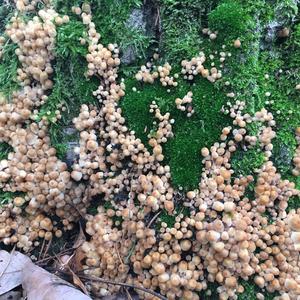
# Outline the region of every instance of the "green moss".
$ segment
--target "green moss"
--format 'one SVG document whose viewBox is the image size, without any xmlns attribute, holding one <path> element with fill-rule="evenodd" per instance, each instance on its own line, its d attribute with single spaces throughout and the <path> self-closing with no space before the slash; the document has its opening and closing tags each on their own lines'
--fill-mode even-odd
<svg viewBox="0 0 300 300">
<path fill-rule="evenodd" d="M 153 116 L 149 112 L 149 105 L 154 99 L 163 112 L 169 111 L 171 115 L 175 120 L 173 127 L 174 137 L 168 141 L 164 147 L 165 162 L 171 166 L 172 181 L 175 186 L 187 189 L 193 189 L 198 186 L 202 165 L 200 151 L 202 147 L 211 145 L 217 141 L 223 127 L 229 124 L 229 119 L 223 115 L 220 111 L 227 98 L 215 88 L 211 83 L 204 79 L 200 78 L 192 84 L 179 79 L 179 83 L 177 88 L 172 88 L 170 93 L 167 92 L 167 88 L 163 87 L 157 81 L 154 85 L 142 84 L 134 80 L 130 80 L 126 81 L 126 95 L 121 104 L 126 119 L 130 129 L 135 131 L 137 136 L 147 145 L 148 141 L 147 136 L 153 128 Z M 195 113 L 191 118 L 186 117 L 185 113 L 178 110 L 175 105 L 175 98 L 182 97 L 189 91 L 193 91 L 193 102 Z M 137 92 L 132 91 L 133 86 L 137 88 Z"/>
<path fill-rule="evenodd" d="M 68 23 L 62 25 L 57 28 L 57 37 L 55 51 L 56 57 L 63 59 L 67 59 L 71 57 L 81 56 L 84 57 L 88 53 L 87 46 L 80 44 L 80 38 L 87 38 L 86 26 L 82 22 L 78 20 L 71 19 Z"/>
<path fill-rule="evenodd" d="M 0 92 L 4 95 L 9 98 L 11 97 L 12 92 L 18 89 L 19 85 L 17 81 L 17 71 L 19 64 L 19 62 L 16 54 L 15 53 L 16 48 L 17 50 L 17 45 L 12 43 L 10 40 L 7 40 L 2 51 L 3 51 L 3 55 L 1 59 L 0 60 Z"/>
<path fill-rule="evenodd" d="M 6 159 L 9 153 L 13 151 L 13 148 L 8 144 L 3 142 L 1 143 L 0 144 L 0 160 Z"/>
<path fill-rule="evenodd" d="M 190 88 L 193 93 L 193 103 L 195 110 L 195 114 L 190 118 L 181 115 L 175 118 L 175 122 L 174 131 L 175 135 L 166 146 L 165 152 L 167 156 L 166 158 L 171 168 L 172 178 L 173 183 L 178 187 L 182 187 L 185 189 L 195 189 L 198 185 L 202 166 L 201 162 L 202 158 L 200 154 L 201 147 L 208 147 L 218 140 L 220 134 L 223 127 L 229 124 L 230 121 L 220 112 L 222 105 L 225 104 L 226 98 L 214 88 L 214 86 L 204 79 L 199 79 L 195 85 Z"/>
<path fill-rule="evenodd" d="M 218 30 L 220 37 L 228 39 L 235 39 L 239 37 L 243 39 L 247 36 L 249 31 L 253 26 L 252 18 L 248 14 L 241 4 L 237 1 L 229 0 L 225 0 L 214 9 L 209 15 L 209 28 L 213 30 Z"/>
<path fill-rule="evenodd" d="M 207 24 L 207 13 L 213 9 L 218 1 L 214 0 L 210 1 L 197 0 L 193 1 L 181 0 L 162 0 L 160 4 L 160 13 L 162 30 L 161 43 L 160 47 L 163 52 L 164 57 L 171 62 L 178 62 L 184 58 L 190 58 L 199 53 L 201 47 L 205 42 L 201 33 L 203 24 Z"/>
<path fill-rule="evenodd" d="M 271 300 L 275 298 L 274 297 L 278 295 L 278 293 L 271 293 L 264 291 L 263 291 L 257 286 L 255 284 L 253 280 L 254 279 L 248 280 L 250 281 L 241 280 L 241 283 L 244 287 L 244 292 L 240 294 L 238 294 L 238 299 L 241 300 L 253 300 L 257 299 L 256 296 L 257 293 L 261 293 L 263 294 L 265 298 L 263 299 L 267 300 Z"/>
<path fill-rule="evenodd" d="M 264 162 L 264 154 L 259 150 L 259 146 L 254 148 L 247 151 L 243 151 L 242 149 L 238 149 L 233 155 L 231 159 L 231 165 L 235 173 L 235 177 L 241 175 L 246 176 L 250 174 L 253 174 L 255 169 L 259 169 Z"/>
<path fill-rule="evenodd" d="M 2 190 L 0 190 L 0 208 L 3 205 L 10 203 L 15 196 L 16 198 L 16 194 L 11 192 L 5 192 Z"/>
</svg>

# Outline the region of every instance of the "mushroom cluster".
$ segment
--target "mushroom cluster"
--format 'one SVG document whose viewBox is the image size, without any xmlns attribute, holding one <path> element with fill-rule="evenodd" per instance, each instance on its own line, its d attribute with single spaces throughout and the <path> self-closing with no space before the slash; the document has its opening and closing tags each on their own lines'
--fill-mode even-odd
<svg viewBox="0 0 300 300">
<path fill-rule="evenodd" d="M 157 66 L 152 63 L 154 62 L 147 62 L 147 64 L 142 66 L 141 67 L 141 68 L 135 76 L 136 80 L 141 81 L 147 83 L 154 83 L 155 79 L 159 78 L 162 85 L 163 86 L 173 86 L 175 87 L 179 84 L 175 81 L 178 76 L 178 73 L 171 77 L 171 72 L 172 68 L 170 64 L 166 63 L 162 66 Z"/>
<path fill-rule="evenodd" d="M 155 148 L 157 146 L 162 143 L 166 143 L 168 139 L 173 137 L 172 126 L 173 125 L 175 121 L 174 119 L 170 119 L 170 114 L 168 111 L 166 114 L 162 115 L 160 110 L 158 106 L 155 101 L 152 101 L 149 112 L 153 114 L 154 114 L 155 118 L 159 121 L 158 126 L 156 119 L 153 123 L 153 125 L 157 125 L 157 130 L 153 132 L 152 132 L 148 135 L 149 141 L 150 146 L 154 147 L 154 151 L 155 156 L 161 155 L 162 153 L 162 149 Z M 163 158 L 157 160 L 163 161 Z"/>
<path fill-rule="evenodd" d="M 148 227 L 144 222 L 163 207 L 170 216 L 175 214 L 175 192 L 170 183 L 170 168 L 161 164 L 163 153 L 161 145 L 172 135 L 172 121 L 168 113 L 163 115 L 155 101 L 150 104 L 150 113 L 154 113 L 159 122 L 157 129 L 149 135 L 149 143 L 153 150 L 151 154 L 134 133 L 127 128 L 118 102 L 124 92 L 124 83 L 116 84 L 118 64 L 111 63 L 111 69 L 91 67 L 90 75 L 97 74 L 100 81 L 100 85 L 95 95 L 103 105 L 99 108 L 83 105 L 79 116 L 73 120 L 80 133 L 80 147 L 76 151 L 79 157 L 73 168 L 72 176 L 74 180 L 88 182 L 89 192 L 93 197 L 102 193 L 104 201 L 109 201 L 112 207 L 108 209 L 99 206 L 97 215 L 88 217 L 87 230 L 92 239 L 83 245 L 82 249 L 86 256 L 85 273 L 130 283 L 159 291 L 169 299 L 199 299 L 199 292 L 208 288 L 208 282 L 218 282 L 220 299 L 237 299 L 236 294 L 243 291 L 243 286 L 239 282 L 240 278 L 247 280 L 252 276 L 260 287 L 272 291 L 284 292 L 293 297 L 297 290 L 290 291 L 288 287 L 297 280 L 296 272 L 298 267 L 294 262 L 298 252 L 293 245 L 294 236 L 289 228 L 286 210 L 288 198 L 298 194 L 293 183 L 282 179 L 269 159 L 275 134 L 273 130 L 275 123 L 273 116 L 264 109 L 252 116 L 243 113 L 245 102 L 238 101 L 234 104 L 228 104 L 228 109 L 223 110 L 233 118 L 233 125 L 223 128 L 220 138 L 221 142 L 215 144 L 209 149 L 204 147 L 201 151 L 204 166 L 198 190 L 188 192 L 183 203 L 190 210 L 190 215 L 186 216 L 180 213 L 176 216 L 174 226 L 161 222 L 159 234 L 155 234 L 151 220 Z M 231 155 L 241 146 L 247 149 L 257 145 L 265 152 L 265 162 L 259 169 L 252 200 L 245 195 L 249 187 L 255 180 L 251 175 L 236 177 L 230 163 Z M 91 56 L 96 57 L 99 48 L 104 54 L 111 50 L 112 54 L 100 55 L 104 66 L 109 58 L 117 59 L 117 53 L 115 45 L 109 49 L 100 44 L 94 44 L 89 50 L 87 61 Z M 102 283 L 94 283 L 89 287 L 103 296 L 115 292 L 118 288 Z M 154 82 L 152 66 L 148 64 L 136 75 L 138 80 Z M 259 126 L 258 136 L 247 135 L 247 123 L 256 122 Z M 141 299 L 154 299 L 143 292 L 139 292 Z M 275 222 L 271 225 L 263 214 L 268 214 Z M 286 268 L 293 272 L 287 277 Z M 88 13 L 88 24 L 93 24 Z"/>
<path fill-rule="evenodd" d="M 218 32 L 216 31 L 212 31 L 211 29 L 207 28 L 203 28 L 202 31 L 203 34 L 208 36 L 210 40 L 215 40 L 217 37 Z"/>
<path fill-rule="evenodd" d="M 85 189 L 83 185 L 74 186 L 70 178 L 70 174 L 67 170 L 67 165 L 56 157 L 56 151 L 51 145 L 47 130 L 46 122 L 42 120 L 36 123 L 34 119 L 34 110 L 47 101 L 47 92 L 53 85 L 51 78 L 53 70 L 51 62 L 54 58 L 53 52 L 56 33 L 55 21 L 58 15 L 51 9 L 39 10 L 38 16 L 27 22 L 19 17 L 13 17 L 10 24 L 6 28 L 6 33 L 12 41 L 18 45 L 16 52 L 21 66 L 18 70 L 18 79 L 21 87 L 11 95 L 12 100 L 10 102 L 3 96 L 1 97 L 0 110 L 0 141 L 8 143 L 14 150 L 8 154 L 8 158 L 0 161 L 0 186 L 4 191 L 24 193 L 22 197 L 16 197 L 11 203 L 1 206 L 0 211 L 1 224 L 0 222 L 1 240 L 6 244 L 15 244 L 27 251 L 34 245 L 38 244 L 37 238 L 51 239 L 53 235 L 61 236 L 62 232 L 60 228 L 71 229 L 72 224 L 81 213 L 85 213 L 86 207 L 82 200 L 82 194 Z M 55 215 L 60 218 L 59 223 L 50 219 Z"/>
<path fill-rule="evenodd" d="M 0 101 L 0 141 L 8 143 L 13 149 L 6 159 L 0 161 L 0 187 L 5 191 L 21 193 L 9 203 L 0 207 L 0 240 L 6 244 L 14 244 L 26 251 L 39 244 L 38 239 L 51 240 L 53 236 L 61 237 L 64 230 L 70 229 L 81 214 L 87 219 L 86 232 L 92 237 L 80 247 L 85 259 L 83 268 L 85 273 L 106 279 L 133 284 L 158 291 L 169 299 L 200 300 L 199 292 L 207 290 L 210 282 L 217 282 L 220 300 L 235 299 L 244 289 L 239 280 L 252 278 L 261 289 L 281 293 L 280 299 L 298 299 L 300 295 L 299 263 L 300 239 L 300 209 L 286 212 L 289 198 L 299 195 L 294 183 L 282 179 L 270 159 L 273 148 L 272 139 L 276 136 L 274 116 L 264 109 L 252 115 L 243 112 L 246 106 L 244 101 L 228 102 L 223 111 L 233 119 L 232 125 L 222 129 L 220 140 L 208 148 L 199 149 L 203 158 L 203 167 L 198 189 L 180 195 L 172 186 L 170 167 L 164 163 L 163 144 L 173 136 L 172 128 L 174 121 L 168 112 L 162 113 L 155 100 L 150 105 L 149 112 L 154 115 L 154 128 L 149 135 L 149 149 L 127 128 L 119 103 L 125 92 L 125 83 L 118 79 L 119 53 L 118 45 L 110 44 L 106 47 L 100 43 L 100 36 L 92 20 L 91 7 L 85 2 L 81 7 L 73 7 L 71 11 L 80 16 L 87 29 L 87 38 L 79 43 L 87 44 L 87 76 L 96 76 L 99 80 L 99 87 L 93 93 L 101 105 L 82 105 L 79 114 L 73 121 L 80 134 L 79 147 L 74 149 L 77 156 L 70 173 L 66 164 L 58 159 L 47 132 L 47 120 L 38 121 L 35 117 L 40 106 L 44 104 L 53 85 L 52 80 L 56 26 L 70 21 L 67 16 L 60 16 L 52 9 L 39 10 L 38 17 L 26 22 L 17 15 L 7 27 L 6 33 L 18 47 L 16 51 L 21 66 L 18 70 L 19 90 L 13 93 L 11 103 L 1 94 Z M 256 172 L 256 176 L 249 175 L 241 176 L 236 175 L 231 165 L 231 159 L 234 152 L 241 147 L 246 151 L 255 146 L 264 153 L 265 161 Z M 201 53 L 190 61 L 182 60 L 182 72 L 187 80 L 192 80 L 198 73 L 213 83 L 223 75 L 213 64 L 209 70 L 203 65 L 207 58 Z M 167 63 L 162 66 L 155 66 L 151 60 L 136 75 L 136 80 L 152 83 L 159 77 L 163 86 L 177 86 L 176 75 L 171 76 L 171 66 Z M 87 287 L 102 297 L 117 292 L 120 287 L 100 282 L 93 282 Z M 192 92 L 182 99 L 176 98 L 176 106 L 191 115 Z M 93 217 L 86 210 L 92 197 L 101 197 L 102 201 Z M 248 134 L 247 125 L 254 122 L 258 131 L 256 136 Z M 23 11 L 36 2 L 18 1 L 19 10 Z M 294 157 L 295 168 L 294 174 L 299 175 L 299 150 Z M 138 290 L 141 299 L 157 299 L 153 296 Z M 208 29 L 203 32 L 215 40 L 216 34 Z M 177 212 L 178 194 L 181 198 L 182 209 Z M 168 223 L 159 216 L 163 213 L 173 221 Z M 220 52 L 220 63 L 230 53 Z M 298 143 L 300 134 L 298 128 L 296 132 Z M 262 294 L 258 294 L 258 299 L 263 299 Z M 208 59 L 215 59 L 211 53 Z"/>
<path fill-rule="evenodd" d="M 192 100 L 193 94 L 192 92 L 188 92 L 181 100 L 181 98 L 177 98 L 176 97 L 175 102 L 177 109 L 178 109 L 182 111 L 186 111 L 187 113 L 187 117 L 191 117 L 194 113 L 194 110 L 192 104 Z"/>
<path fill-rule="evenodd" d="M 129 265 L 125 263 L 126 258 L 129 254 L 132 246 L 133 231 L 136 228 L 132 228 L 132 232 L 126 231 L 131 227 L 124 228 L 126 223 L 122 224 L 123 230 L 116 227 L 113 228 L 113 222 L 111 218 L 115 216 L 115 211 L 111 209 L 105 211 L 103 207 L 99 207 L 97 216 L 96 216 L 86 224 L 86 232 L 92 236 L 96 237 L 92 243 L 86 242 L 82 245 L 81 249 L 86 256 L 86 266 L 89 270 L 89 274 L 106 279 L 116 280 L 120 282 L 125 282 L 128 276 Z M 94 284 L 91 288 L 95 291 L 99 292 L 100 296 L 105 296 L 109 294 L 118 291 L 118 286 L 108 286 L 105 284 L 99 283 L 101 284 Z"/>
<path fill-rule="evenodd" d="M 16 5 L 17 10 L 21 12 L 27 12 L 35 10 L 36 7 L 39 1 L 35 0 L 14 0 L 14 1 Z M 49 1 L 45 0 L 47 1 L 44 1 L 45 4 L 49 4 Z"/>
<path fill-rule="evenodd" d="M 205 68 L 204 63 L 207 59 L 206 55 L 202 52 L 200 52 L 198 56 L 194 57 L 189 61 L 184 59 L 181 63 L 182 68 L 181 72 L 184 76 L 184 79 L 191 80 L 192 80 L 199 74 L 208 80 L 213 83 L 222 77 L 222 75 L 221 70 L 219 70 L 215 67 L 213 62 L 210 70 L 209 68 Z M 224 60 L 222 58 L 222 62 L 225 60 L 226 53 L 225 52 L 221 52 L 220 56 L 224 58 Z M 213 55 L 209 57 L 212 59 L 215 57 Z"/>
<path fill-rule="evenodd" d="M 123 220 L 122 225 L 122 235 L 120 232 L 115 246 L 110 245 L 110 249 L 118 249 L 120 244 L 124 245 L 122 253 L 118 250 L 114 259 L 120 266 L 127 265 L 125 273 L 118 273 L 127 282 L 155 290 L 157 289 L 169 299 L 199 299 L 198 292 L 207 289 L 208 282 L 218 282 L 220 299 L 237 299 L 236 293 L 243 292 L 244 288 L 239 283 L 239 277 L 247 280 L 253 275 L 257 285 L 271 292 L 276 291 L 284 292 L 293 299 L 293 295 L 298 295 L 297 271 L 299 267 L 295 263 L 297 255 L 297 235 L 291 232 L 289 225 L 290 216 L 285 213 L 289 197 L 299 194 L 293 183 L 282 179 L 271 162 L 264 142 L 260 144 L 265 153 L 266 161 L 260 169 L 256 183 L 254 199 L 249 199 L 245 194 L 249 186 L 255 179 L 251 176 L 233 178 L 234 173 L 230 164 L 231 155 L 241 144 L 250 148 L 253 144 L 252 137 L 246 134 L 245 125 L 240 128 L 225 127 L 222 131 L 220 143 L 215 143 L 210 149 L 202 148 L 204 168 L 198 190 L 188 192 L 184 205 L 190 209 L 190 216 L 184 216 L 181 212 L 176 216 L 174 225 L 170 227 L 162 221 L 159 235 L 155 237 L 153 230 L 145 227 L 140 218 L 160 208 L 156 197 L 164 190 L 165 181 L 151 175 L 140 175 L 139 186 L 143 186 L 143 192 L 137 193 L 137 198 L 145 207 L 142 214 L 130 199 L 122 208 L 109 209 L 106 213 L 99 207 L 99 214 L 91 220 L 95 225 L 100 215 L 121 216 Z M 245 104 L 237 102 L 231 111 L 234 125 L 241 124 L 241 117 L 249 122 L 268 123 L 271 128 L 274 124 L 272 115 L 263 110 L 252 117 L 241 114 Z M 113 291 L 109 286 L 97 283 L 93 287 L 105 294 Z M 171 215 L 174 209 L 173 199 L 175 193 L 171 190 L 166 196 L 171 202 L 171 210 L 166 209 Z M 93 239 L 84 246 L 88 249 L 98 242 L 97 235 L 92 231 Z M 256 141 L 263 141 L 266 134 L 264 130 L 260 130 Z M 154 299 L 146 293 L 138 292 L 142 299 Z M 102 261 L 106 252 L 102 251 L 95 259 Z M 267 213 L 276 223 L 268 223 Z M 129 233 L 133 228 L 139 228 L 133 236 Z M 134 249 L 127 260 L 129 248 Z M 111 221 L 112 231 L 117 230 Z M 132 266 L 133 274 L 127 271 Z M 291 270 L 291 275 L 287 275 L 286 270 Z M 88 263 L 85 271 L 89 273 L 88 267 Z M 88 258 L 89 250 L 85 250 Z M 274 137 L 270 134 L 269 141 Z M 152 190 L 156 185 L 157 191 Z M 103 271 L 107 268 L 104 263 Z M 154 103 L 153 110 L 157 108 Z M 206 276 L 204 270 L 208 272 Z"/>
</svg>

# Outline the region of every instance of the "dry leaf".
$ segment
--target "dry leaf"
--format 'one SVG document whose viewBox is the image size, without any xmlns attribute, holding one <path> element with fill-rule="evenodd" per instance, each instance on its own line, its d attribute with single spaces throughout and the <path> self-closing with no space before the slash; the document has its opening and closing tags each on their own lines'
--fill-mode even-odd
<svg viewBox="0 0 300 300">
<path fill-rule="evenodd" d="M 1 296 L 0 295 L 0 300 L 20 300 L 22 299 L 22 295 L 21 292 L 17 291 L 11 291 L 6 293 Z"/>
<path fill-rule="evenodd" d="M 32 261 L 28 257 L 24 255 L 19 252 L 15 252 L 9 253 L 7 251 L 1 250 L 0 253 L 0 295 L 4 294 L 16 287 L 22 284 L 22 270 L 25 264 Z"/>
<path fill-rule="evenodd" d="M 70 265 L 70 267 L 75 273 L 79 272 L 83 270 L 83 264 L 82 262 L 83 260 L 86 256 L 84 252 L 79 248 L 77 250 L 76 248 L 75 254 L 72 258 Z"/>
<path fill-rule="evenodd" d="M 73 287 L 72 285 L 56 276 L 35 265 L 31 262 L 28 262 L 22 272 L 23 278 L 22 286 L 26 293 L 28 300 L 51 300 L 55 299 L 64 300 L 91 300 L 91 298 L 81 292 Z"/>
<path fill-rule="evenodd" d="M 69 268 L 70 271 L 72 275 L 74 285 L 78 286 L 87 296 L 88 294 L 88 292 L 85 286 L 77 275 Z"/>
</svg>

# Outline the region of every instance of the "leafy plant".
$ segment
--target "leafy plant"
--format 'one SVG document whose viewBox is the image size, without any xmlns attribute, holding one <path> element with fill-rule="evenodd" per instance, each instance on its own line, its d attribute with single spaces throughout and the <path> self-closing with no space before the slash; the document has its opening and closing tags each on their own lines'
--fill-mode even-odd
<svg viewBox="0 0 300 300">
<path fill-rule="evenodd" d="M 2 58 L 0 60 L 0 91 L 2 94 L 10 99 L 11 96 L 13 91 L 17 90 L 19 86 L 17 79 L 17 70 L 19 66 L 19 62 L 16 54 L 15 53 L 16 48 L 17 50 L 17 45 L 12 43 L 10 40 L 7 40 L 2 50 L 3 54 Z"/>
<path fill-rule="evenodd" d="M 3 142 L 1 143 L 0 144 L 0 160 L 6 159 L 9 153 L 13 151 L 13 148 L 8 144 Z"/>
<path fill-rule="evenodd" d="M 227 38 L 235 39 L 239 37 L 244 38 L 248 31 L 252 26 L 252 20 L 241 4 L 237 1 L 227 0 L 222 2 L 210 13 L 208 17 L 209 21 L 209 28 L 219 31 L 220 35 Z"/>
</svg>

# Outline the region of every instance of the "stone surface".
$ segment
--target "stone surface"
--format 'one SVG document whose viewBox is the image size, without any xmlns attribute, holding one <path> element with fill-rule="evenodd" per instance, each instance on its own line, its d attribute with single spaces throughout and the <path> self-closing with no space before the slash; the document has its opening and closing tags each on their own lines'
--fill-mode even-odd
<svg viewBox="0 0 300 300">
<path fill-rule="evenodd" d="M 79 147 L 79 139 L 77 130 L 73 127 L 67 127 L 63 129 L 63 133 L 68 136 L 67 149 L 66 155 L 64 159 L 64 160 L 68 166 L 69 167 L 71 167 L 76 159 L 77 159 L 77 154 L 75 154 L 74 149 L 77 147 Z"/>
</svg>

